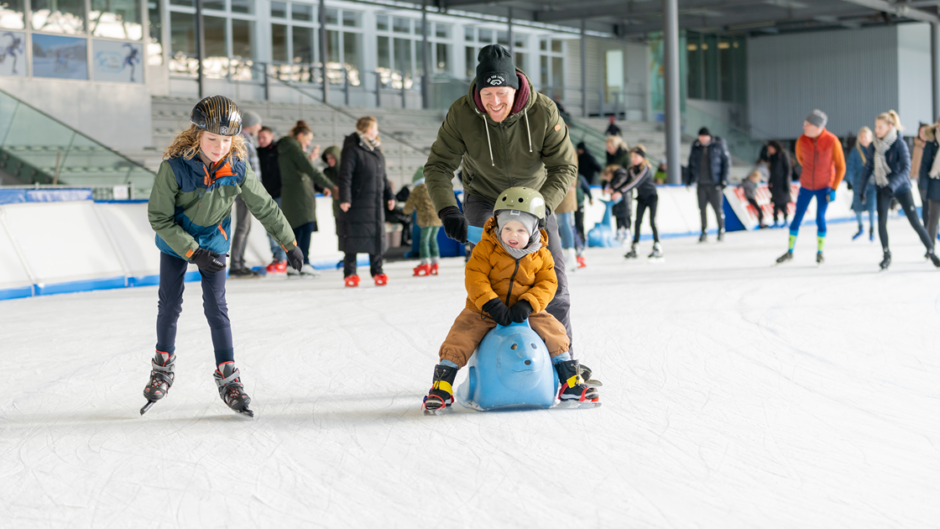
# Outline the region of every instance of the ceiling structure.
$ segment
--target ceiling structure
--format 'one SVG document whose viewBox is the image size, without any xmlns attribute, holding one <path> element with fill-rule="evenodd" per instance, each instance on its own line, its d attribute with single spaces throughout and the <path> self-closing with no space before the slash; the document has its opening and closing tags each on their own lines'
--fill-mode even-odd
<svg viewBox="0 0 940 529">
<path fill-rule="evenodd" d="M 874 26 L 917 21 L 940 23 L 938 12 L 939 0 L 678 0 L 680 29 L 716 33 L 757 35 Z M 580 29 L 583 19 L 586 30 L 606 33 L 623 38 L 641 38 L 650 32 L 661 31 L 663 24 L 663 0 L 428 0 L 428 4 L 444 10 L 455 10 L 507 17 L 511 15 L 512 19 L 544 23 Z"/>
</svg>

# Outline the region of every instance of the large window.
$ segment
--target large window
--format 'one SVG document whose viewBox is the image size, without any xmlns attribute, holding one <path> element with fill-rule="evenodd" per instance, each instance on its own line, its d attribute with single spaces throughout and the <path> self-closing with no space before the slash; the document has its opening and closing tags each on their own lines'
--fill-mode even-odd
<svg viewBox="0 0 940 529">
<path fill-rule="evenodd" d="M 344 70 L 351 85 L 356 86 L 361 85 L 361 71 L 363 66 L 362 17 L 361 12 L 344 9 L 327 8 L 325 13 L 327 36 L 326 64 L 328 78 L 332 84 L 341 84 L 345 83 Z"/>
<path fill-rule="evenodd" d="M 378 64 L 382 85 L 400 89 L 403 83 L 406 88 L 412 87 L 415 80 L 424 74 L 423 28 L 421 20 L 395 16 L 378 15 L 376 19 L 378 51 Z M 449 73 L 452 64 L 450 39 L 453 27 L 449 24 L 429 21 L 428 26 L 429 55 L 428 62 L 432 73 Z"/>
<path fill-rule="evenodd" d="M 557 39 L 542 38 L 539 42 L 539 91 L 553 99 L 560 100 L 564 99 L 564 41 Z"/>
<path fill-rule="evenodd" d="M 737 37 L 728 37 L 688 32 L 686 48 L 688 71 L 688 98 L 739 103 L 746 103 L 747 80 L 746 75 L 746 39 Z"/>
<path fill-rule="evenodd" d="M 26 28 L 25 11 L 25 0 L 0 0 L 0 28 L 19 30 Z"/>
<path fill-rule="evenodd" d="M 255 37 L 254 2 L 238 0 L 203 0 L 203 28 L 204 50 L 203 73 L 207 78 L 219 78 L 230 77 L 234 79 L 247 80 L 257 77 L 261 74 L 253 70 L 253 62 L 257 53 Z M 198 73 L 198 62 L 196 58 L 195 13 L 194 0 L 170 0 L 170 70 L 172 74 L 194 76 Z"/>
<path fill-rule="evenodd" d="M 120 39 L 139 40 L 143 37 L 142 17 L 139 0 L 91 0 L 90 23 L 90 28 L 93 36 Z"/>
<path fill-rule="evenodd" d="M 71 35 L 81 35 L 85 33 L 85 0 L 32 0 L 31 4 L 32 14 L 31 18 L 33 31 L 38 31 Z"/>
<path fill-rule="evenodd" d="M 163 3 L 161 0 L 148 0 L 148 20 L 149 42 L 147 47 L 148 57 L 148 64 L 153 65 L 163 65 L 163 11 L 162 7 Z"/>
</svg>

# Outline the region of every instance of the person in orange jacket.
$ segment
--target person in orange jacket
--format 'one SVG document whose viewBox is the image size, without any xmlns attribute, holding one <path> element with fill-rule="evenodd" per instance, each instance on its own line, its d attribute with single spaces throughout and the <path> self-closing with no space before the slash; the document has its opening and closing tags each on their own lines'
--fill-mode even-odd
<svg viewBox="0 0 940 529">
<path fill-rule="evenodd" d="M 823 250 L 827 230 L 825 216 L 828 204 L 835 200 L 837 189 L 845 175 L 846 169 L 845 159 L 840 140 L 825 128 L 828 119 L 825 113 L 818 109 L 812 111 L 806 118 L 803 125 L 804 132 L 796 142 L 796 158 L 802 169 L 799 192 L 794 216 L 790 226 L 789 247 L 787 252 L 777 259 L 778 264 L 792 260 L 794 247 L 804 215 L 812 199 L 816 197 L 817 249 L 816 263 L 820 264 L 824 263 Z"/>
<path fill-rule="evenodd" d="M 545 310 L 559 288 L 553 259 L 548 247 L 548 235 L 544 228 L 546 205 L 543 196 L 533 188 L 515 187 L 503 192 L 497 199 L 493 216 L 485 223 L 481 240 L 475 247 L 465 269 L 465 283 L 468 295 L 466 306 L 457 318 L 439 351 L 440 362 L 435 368 L 432 388 L 424 401 L 425 410 L 435 411 L 453 404 L 453 385 L 458 369 L 465 366 L 471 355 L 487 333 L 498 325 L 504 326 L 527 321 L 545 343 L 562 384 L 558 395 L 561 400 L 598 400 L 597 388 L 586 386 L 579 373 L 579 361 L 571 358 L 566 330 L 559 320 Z"/>
</svg>

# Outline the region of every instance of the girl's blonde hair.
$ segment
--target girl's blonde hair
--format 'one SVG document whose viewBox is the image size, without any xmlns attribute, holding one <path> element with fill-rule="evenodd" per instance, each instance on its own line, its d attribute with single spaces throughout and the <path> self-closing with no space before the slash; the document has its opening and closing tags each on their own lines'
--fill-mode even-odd
<svg viewBox="0 0 940 529">
<path fill-rule="evenodd" d="M 356 130 L 360 133 L 364 133 L 368 131 L 373 125 L 377 123 L 377 119 L 372 116 L 366 116 L 358 119 L 356 123 Z"/>
<path fill-rule="evenodd" d="M 641 144 L 637 144 L 631 151 L 631 154 L 635 153 L 641 155 L 643 158 L 643 162 L 648 168 L 653 169 L 653 165 L 649 160 L 647 156 L 647 151 L 645 146 Z M 642 153 L 638 151 L 642 151 Z"/>
<path fill-rule="evenodd" d="M 610 145 L 612 144 L 618 147 L 622 147 L 625 151 L 629 149 L 628 144 L 619 136 L 612 135 L 607 137 L 606 144 Z"/>
<path fill-rule="evenodd" d="M 200 151 L 200 142 L 203 131 L 193 124 L 190 128 L 180 133 L 167 148 L 164 153 L 164 159 L 179 157 L 190 159 L 194 158 Z M 226 158 L 231 157 L 242 160 L 247 160 L 247 149 L 246 149 L 243 136 L 239 134 L 232 137 L 232 141 L 231 146 Z"/>
<path fill-rule="evenodd" d="M 859 140 L 865 133 L 874 139 L 873 131 L 867 126 L 862 126 L 859 130 L 857 134 L 856 141 L 856 148 L 861 158 L 863 164 L 866 164 L 867 162 L 866 156 L 864 151 Z"/>
<path fill-rule="evenodd" d="M 903 126 L 901 124 L 900 119 L 898 114 L 895 110 L 891 110 L 880 114 L 876 117 L 876 121 L 880 120 L 888 124 L 893 126 L 900 132 L 904 130 Z"/>
<path fill-rule="evenodd" d="M 758 180 L 761 180 L 762 178 L 761 172 L 756 170 L 754 171 L 753 171 L 748 175 L 748 179 L 750 179 L 756 176 L 757 176 Z"/>
</svg>

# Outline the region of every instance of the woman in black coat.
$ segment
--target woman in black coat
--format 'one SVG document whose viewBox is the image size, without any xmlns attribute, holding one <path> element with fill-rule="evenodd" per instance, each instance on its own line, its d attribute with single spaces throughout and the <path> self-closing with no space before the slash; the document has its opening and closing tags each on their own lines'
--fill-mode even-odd
<svg viewBox="0 0 940 529">
<path fill-rule="evenodd" d="M 783 226 L 787 225 L 788 211 L 788 206 L 792 199 L 792 169 L 789 157 L 778 141 L 774 140 L 767 144 L 765 160 L 768 165 L 769 174 L 768 185 L 774 207 L 774 228 L 778 224 L 778 212 L 783 214 Z"/>
<path fill-rule="evenodd" d="M 344 140 L 338 177 L 340 208 L 343 212 L 339 246 L 344 253 L 344 274 L 346 287 L 358 286 L 359 278 L 356 272 L 357 253 L 367 253 L 370 257 L 370 271 L 377 286 L 386 285 L 388 277 L 383 273 L 383 255 L 386 249 L 385 212 L 393 208 L 396 203 L 386 173 L 386 164 L 378 135 L 377 119 L 370 116 L 358 119 L 355 132 Z"/>
</svg>

